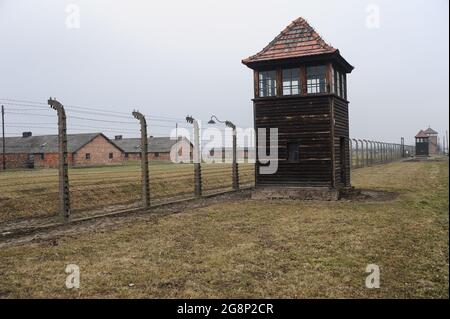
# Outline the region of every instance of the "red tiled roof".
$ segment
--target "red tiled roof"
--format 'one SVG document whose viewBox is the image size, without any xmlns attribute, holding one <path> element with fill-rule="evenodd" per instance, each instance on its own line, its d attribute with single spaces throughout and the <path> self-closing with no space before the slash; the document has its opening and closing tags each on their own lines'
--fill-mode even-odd
<svg viewBox="0 0 450 319">
<path fill-rule="evenodd" d="M 318 55 L 322 54 L 333 53 L 337 51 L 336 49 L 326 43 L 314 29 L 310 26 L 306 20 L 300 17 L 294 21 L 288 26 L 273 40 L 260 52 L 242 61 L 245 64 L 252 62 L 280 59 Z"/>
<path fill-rule="evenodd" d="M 424 131 L 426 134 L 438 134 L 438 132 L 437 132 L 432 129 L 431 128 L 430 126 L 429 128 Z"/>
<path fill-rule="evenodd" d="M 428 135 L 422 130 L 418 131 L 420 132 L 414 137 L 417 138 L 428 138 Z"/>
</svg>

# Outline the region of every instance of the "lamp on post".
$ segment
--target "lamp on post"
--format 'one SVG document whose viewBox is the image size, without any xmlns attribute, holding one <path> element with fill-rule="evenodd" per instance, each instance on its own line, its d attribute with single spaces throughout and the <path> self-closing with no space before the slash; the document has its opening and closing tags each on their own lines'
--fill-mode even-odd
<svg viewBox="0 0 450 319">
<path fill-rule="evenodd" d="M 212 115 L 210 121 L 209 119 L 208 124 L 213 125 L 217 122 L 224 124 L 228 127 L 232 129 L 232 136 L 233 140 L 232 141 L 233 146 L 232 167 L 233 189 L 235 190 L 239 190 L 239 176 L 238 172 L 237 153 L 237 141 L 236 126 L 230 121 L 222 121 L 218 119 L 215 115 Z"/>
</svg>

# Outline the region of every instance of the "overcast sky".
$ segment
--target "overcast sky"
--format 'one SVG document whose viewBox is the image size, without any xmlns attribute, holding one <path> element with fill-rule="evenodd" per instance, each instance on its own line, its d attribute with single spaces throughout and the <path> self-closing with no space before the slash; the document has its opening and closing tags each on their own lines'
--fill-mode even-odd
<svg viewBox="0 0 450 319">
<path fill-rule="evenodd" d="M 410 144 L 418 130 L 430 126 L 441 134 L 447 129 L 449 113 L 449 31 L 448 0 L 414 1 L 347 1 L 213 0 L 191 1 L 59 0 L 0 0 L 0 97 L 45 102 L 50 95 L 56 97 L 65 104 L 99 107 L 120 112 L 130 112 L 134 107 L 149 115 L 182 118 L 188 113 L 207 121 L 212 113 L 224 119 L 229 119 L 243 127 L 252 127 L 252 71 L 240 63 L 242 59 L 259 51 L 293 20 L 300 16 L 306 18 L 328 43 L 339 49 L 341 53 L 356 69 L 348 76 L 348 95 L 350 102 L 350 135 L 356 137 L 398 142 L 403 135 Z M 38 123 L 50 120 L 29 115 L 7 114 L 7 121 Z M 379 27 L 367 23 L 369 4 L 377 5 L 379 9 Z M 74 12 L 67 4 L 77 4 L 80 10 L 79 28 L 67 28 L 75 26 L 68 15 Z M 43 133 L 55 132 L 51 130 L 29 128 L 34 132 Z M 8 132 L 16 132 L 15 127 L 8 127 Z M 151 128 L 156 135 L 165 133 Z M 19 133 L 27 128 L 17 127 Z M 8 111 L 15 107 L 6 105 Z"/>
</svg>

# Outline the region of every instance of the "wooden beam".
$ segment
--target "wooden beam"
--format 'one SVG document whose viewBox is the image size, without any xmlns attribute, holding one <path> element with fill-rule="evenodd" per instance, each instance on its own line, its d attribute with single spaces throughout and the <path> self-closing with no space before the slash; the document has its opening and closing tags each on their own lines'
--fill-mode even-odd
<svg viewBox="0 0 450 319">
<path fill-rule="evenodd" d="M 306 95 L 307 93 L 307 80 L 306 69 L 306 65 L 305 67 L 304 65 L 300 67 L 300 75 L 301 91 L 301 95 Z"/>
<path fill-rule="evenodd" d="M 259 97 L 259 72 L 256 70 L 255 69 L 253 73 L 254 75 L 254 96 L 255 98 Z"/>
<path fill-rule="evenodd" d="M 331 172 L 332 176 L 331 177 L 331 187 L 335 187 L 336 186 L 335 173 L 336 169 L 335 160 L 335 126 L 334 105 L 334 98 L 330 98 L 330 123 L 331 127 L 330 129 L 331 153 L 332 163 Z"/>
</svg>

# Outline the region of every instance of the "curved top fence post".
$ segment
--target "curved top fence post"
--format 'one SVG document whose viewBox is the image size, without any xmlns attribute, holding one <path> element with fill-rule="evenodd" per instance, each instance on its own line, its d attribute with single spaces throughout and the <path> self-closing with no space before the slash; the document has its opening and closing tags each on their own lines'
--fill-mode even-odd
<svg viewBox="0 0 450 319">
<path fill-rule="evenodd" d="M 55 99 L 49 98 L 48 103 L 51 108 L 57 111 L 58 121 L 58 138 L 59 160 L 59 199 L 60 213 L 62 218 L 64 222 L 69 222 L 71 213 L 70 204 L 69 180 L 68 175 L 68 162 L 67 139 L 67 135 L 66 114 L 63 106 L 60 102 Z"/>
<path fill-rule="evenodd" d="M 142 194 L 142 198 L 143 204 L 145 208 L 150 208 L 150 197 L 149 180 L 148 157 L 148 151 L 147 128 L 147 123 L 144 115 L 138 111 L 133 111 L 132 114 L 135 119 L 139 120 L 140 124 L 141 137 L 140 142 L 141 140 L 140 150 L 141 148 L 141 178 Z"/>
</svg>

